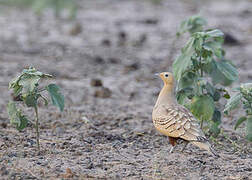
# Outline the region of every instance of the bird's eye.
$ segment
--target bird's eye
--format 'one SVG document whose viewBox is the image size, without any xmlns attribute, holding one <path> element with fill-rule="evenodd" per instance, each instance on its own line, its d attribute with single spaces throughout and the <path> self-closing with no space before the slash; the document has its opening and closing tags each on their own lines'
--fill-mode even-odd
<svg viewBox="0 0 252 180">
<path fill-rule="evenodd" d="M 168 77 L 168 74 L 165 74 L 165 77 Z"/>
</svg>

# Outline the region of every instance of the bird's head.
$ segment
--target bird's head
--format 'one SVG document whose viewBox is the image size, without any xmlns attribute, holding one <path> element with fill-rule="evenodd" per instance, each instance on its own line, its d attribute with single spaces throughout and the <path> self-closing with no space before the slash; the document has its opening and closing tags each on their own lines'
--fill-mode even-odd
<svg viewBox="0 0 252 180">
<path fill-rule="evenodd" d="M 162 79 L 165 85 L 173 85 L 174 79 L 172 73 L 168 72 L 164 72 L 156 74 Z"/>
</svg>

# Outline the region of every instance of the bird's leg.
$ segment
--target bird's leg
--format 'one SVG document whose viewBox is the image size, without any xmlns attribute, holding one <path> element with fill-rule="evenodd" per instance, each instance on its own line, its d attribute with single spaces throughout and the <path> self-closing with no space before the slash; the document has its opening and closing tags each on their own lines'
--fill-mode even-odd
<svg viewBox="0 0 252 180">
<path fill-rule="evenodd" d="M 182 148 L 181 152 L 183 152 L 189 143 L 189 141 L 185 141 L 184 147 Z"/>
<path fill-rule="evenodd" d="M 177 138 L 169 137 L 169 141 L 172 146 L 172 147 L 169 152 L 172 153 L 175 148 L 176 144 Z"/>
</svg>

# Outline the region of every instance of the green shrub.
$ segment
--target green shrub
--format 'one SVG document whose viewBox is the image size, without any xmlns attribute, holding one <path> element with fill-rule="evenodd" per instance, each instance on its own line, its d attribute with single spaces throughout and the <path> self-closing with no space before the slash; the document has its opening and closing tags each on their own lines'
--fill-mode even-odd
<svg viewBox="0 0 252 180">
<path fill-rule="evenodd" d="M 224 112 L 226 114 L 227 114 L 232 110 L 238 107 L 238 105 L 242 103 L 246 115 L 239 118 L 236 123 L 234 129 L 236 129 L 244 122 L 246 122 L 246 138 L 250 141 L 252 141 L 252 83 L 244 83 L 246 84 L 241 84 L 239 88 L 236 88 L 236 94 L 229 99 L 225 107 Z"/>
<path fill-rule="evenodd" d="M 21 101 L 21 104 L 25 105 L 26 107 L 30 107 L 34 109 L 35 113 L 35 125 L 31 120 L 30 122 L 35 126 L 36 130 L 36 135 L 37 141 L 38 151 L 40 150 L 39 139 L 39 129 L 38 106 L 38 99 L 42 99 L 47 107 L 48 103 L 48 99 L 43 95 L 43 91 L 47 91 L 51 98 L 52 103 L 60 109 L 62 112 L 64 108 L 64 96 L 60 92 L 58 86 L 54 84 L 50 84 L 44 87 L 40 87 L 39 84 L 40 80 L 53 77 L 51 75 L 42 73 L 38 71 L 34 68 L 30 68 L 28 69 L 24 69 L 22 73 L 9 83 L 9 88 L 13 90 L 14 97 L 20 97 Z M 9 101 L 7 108 L 8 114 L 10 118 L 10 123 L 16 126 L 17 130 L 21 131 L 22 130 L 27 127 L 28 123 L 28 119 L 26 115 L 24 115 L 21 109 L 17 109 L 16 102 Z"/>
<path fill-rule="evenodd" d="M 176 59 L 173 64 L 173 71 L 175 79 L 178 81 L 176 92 L 177 99 L 179 103 L 184 105 L 189 108 L 194 115 L 199 119 L 202 127 L 204 121 L 208 123 L 209 130 L 214 136 L 218 135 L 220 131 L 219 126 L 221 122 L 221 111 L 217 105 L 221 97 L 228 98 L 230 97 L 224 87 L 229 85 L 233 82 L 238 79 L 238 73 L 235 66 L 233 65 L 231 61 L 225 58 L 225 52 L 222 46 L 224 39 L 223 40 L 224 33 L 217 29 L 212 29 L 204 30 L 204 25 L 206 25 L 206 20 L 198 16 L 192 16 L 187 20 L 183 21 L 177 36 L 180 36 L 189 31 L 190 37 L 186 45 L 182 48 L 181 53 Z"/>
</svg>

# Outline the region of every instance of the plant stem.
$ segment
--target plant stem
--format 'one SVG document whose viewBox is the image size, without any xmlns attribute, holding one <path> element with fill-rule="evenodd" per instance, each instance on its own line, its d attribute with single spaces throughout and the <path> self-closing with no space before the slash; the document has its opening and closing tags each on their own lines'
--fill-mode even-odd
<svg viewBox="0 0 252 180">
<path fill-rule="evenodd" d="M 200 60 L 200 76 L 203 77 L 203 73 L 202 64 L 202 48 L 200 51 L 199 62 Z M 205 42 L 204 38 L 203 40 L 202 47 Z M 203 93 L 203 92 L 202 91 L 202 93 Z"/>
<path fill-rule="evenodd" d="M 203 73 L 202 64 L 202 52 L 200 51 L 199 61 L 200 63 L 200 73 L 201 79 L 203 77 Z M 200 128 L 203 129 L 203 120 L 201 116 L 200 124 Z M 203 88 L 201 88 L 202 92 L 201 92 L 203 96 Z M 203 41 L 203 43 L 204 43 L 204 42 Z"/>
<path fill-rule="evenodd" d="M 200 128 L 203 129 L 203 120 L 201 116 L 200 123 Z"/>
<path fill-rule="evenodd" d="M 200 63 L 200 76 L 203 77 L 203 73 L 202 64 L 202 56 L 200 51 L 199 61 Z"/>
<path fill-rule="evenodd" d="M 39 122 L 38 113 L 38 109 L 36 105 L 34 108 L 35 112 L 36 120 L 35 129 L 36 127 L 36 138 L 38 149 L 39 152 L 40 150 L 39 135 Z"/>
</svg>

